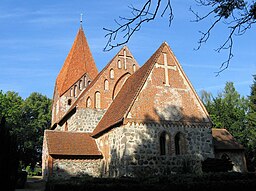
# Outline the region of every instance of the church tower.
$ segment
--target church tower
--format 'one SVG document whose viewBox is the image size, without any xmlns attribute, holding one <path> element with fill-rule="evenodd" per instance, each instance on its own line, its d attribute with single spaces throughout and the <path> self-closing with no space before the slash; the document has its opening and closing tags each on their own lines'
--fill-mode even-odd
<svg viewBox="0 0 256 191">
<path fill-rule="evenodd" d="M 76 99 L 83 89 L 85 89 L 90 83 L 98 75 L 98 71 L 91 52 L 86 38 L 81 24 L 71 49 L 57 77 L 55 84 L 53 99 L 52 112 L 52 125 L 62 118 L 62 117 Z"/>
</svg>

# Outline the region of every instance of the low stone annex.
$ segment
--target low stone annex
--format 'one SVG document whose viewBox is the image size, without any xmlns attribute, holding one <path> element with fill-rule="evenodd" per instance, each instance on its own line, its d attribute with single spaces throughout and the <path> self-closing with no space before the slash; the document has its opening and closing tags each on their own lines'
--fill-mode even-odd
<svg viewBox="0 0 256 191">
<path fill-rule="evenodd" d="M 56 179 L 76 177 L 80 176 L 107 177 L 158 175 L 167 175 L 173 173 L 189 172 L 196 173 L 202 172 L 201 162 L 208 158 L 220 158 L 227 157 L 233 162 L 233 170 L 242 172 L 246 170 L 243 149 L 225 129 L 213 129 L 209 115 L 168 44 L 164 42 L 141 68 L 126 45 L 123 47 L 105 67 L 102 71 L 98 71 L 81 25 L 72 47 L 57 77 L 53 96 L 52 111 L 52 124 L 49 130 L 45 130 L 43 145 L 42 163 L 43 175 L 44 179 Z"/>
</svg>

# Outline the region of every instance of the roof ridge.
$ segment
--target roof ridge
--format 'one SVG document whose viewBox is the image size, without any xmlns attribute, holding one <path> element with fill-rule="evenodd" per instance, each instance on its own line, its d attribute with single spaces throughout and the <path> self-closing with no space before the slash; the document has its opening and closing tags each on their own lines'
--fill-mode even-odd
<svg viewBox="0 0 256 191">
<path fill-rule="evenodd" d="M 111 104 L 92 133 L 92 136 L 95 136 L 105 131 L 109 128 L 117 123 L 121 122 L 128 113 L 133 104 L 137 97 L 141 89 L 145 83 L 155 63 L 155 61 L 158 57 L 165 44 L 162 44 L 153 54 L 140 69 L 139 69 L 133 74 L 129 77 L 117 95 L 115 99 Z M 121 103 L 122 107 L 119 107 L 119 110 L 117 114 L 109 120 L 106 116 L 111 115 L 112 112 L 116 110 L 116 105 L 120 103 L 127 102 L 127 105 Z M 132 88 L 133 90 L 131 91 L 126 89 L 128 88 L 128 89 Z M 103 124 L 106 123 L 108 124 Z"/>
</svg>

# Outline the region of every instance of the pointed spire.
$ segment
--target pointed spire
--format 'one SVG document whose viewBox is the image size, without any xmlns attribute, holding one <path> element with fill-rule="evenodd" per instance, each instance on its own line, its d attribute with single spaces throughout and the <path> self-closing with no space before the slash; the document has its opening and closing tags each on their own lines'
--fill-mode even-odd
<svg viewBox="0 0 256 191">
<path fill-rule="evenodd" d="M 97 76 L 98 72 L 97 68 L 92 55 L 88 44 L 84 33 L 82 27 L 80 27 L 71 49 L 68 55 L 58 76 L 56 81 L 57 83 L 57 89 L 60 96 L 64 94 L 68 89 L 84 75 L 87 74 L 91 79 L 92 80 Z"/>
</svg>

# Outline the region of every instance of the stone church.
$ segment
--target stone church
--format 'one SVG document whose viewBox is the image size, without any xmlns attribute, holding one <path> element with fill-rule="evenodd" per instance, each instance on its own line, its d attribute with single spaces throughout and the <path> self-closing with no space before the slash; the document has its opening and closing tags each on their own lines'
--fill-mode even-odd
<svg viewBox="0 0 256 191">
<path fill-rule="evenodd" d="M 167 43 L 163 43 L 141 68 L 126 45 L 123 47 L 105 67 L 99 73 L 95 63 L 82 27 L 81 25 L 74 41 L 73 45 L 56 79 L 52 107 L 52 124 L 49 130 L 45 130 L 43 145 L 42 166 L 44 178 L 67 178 L 81 176 L 104 177 L 139 176 L 152 175 L 167 175 L 173 173 L 186 172 L 201 173 L 201 162 L 208 158 L 228 156 L 233 162 L 234 170 L 242 172 L 246 170 L 243 149 L 225 129 L 212 129 L 212 123 L 208 113 L 178 61 Z"/>
</svg>

